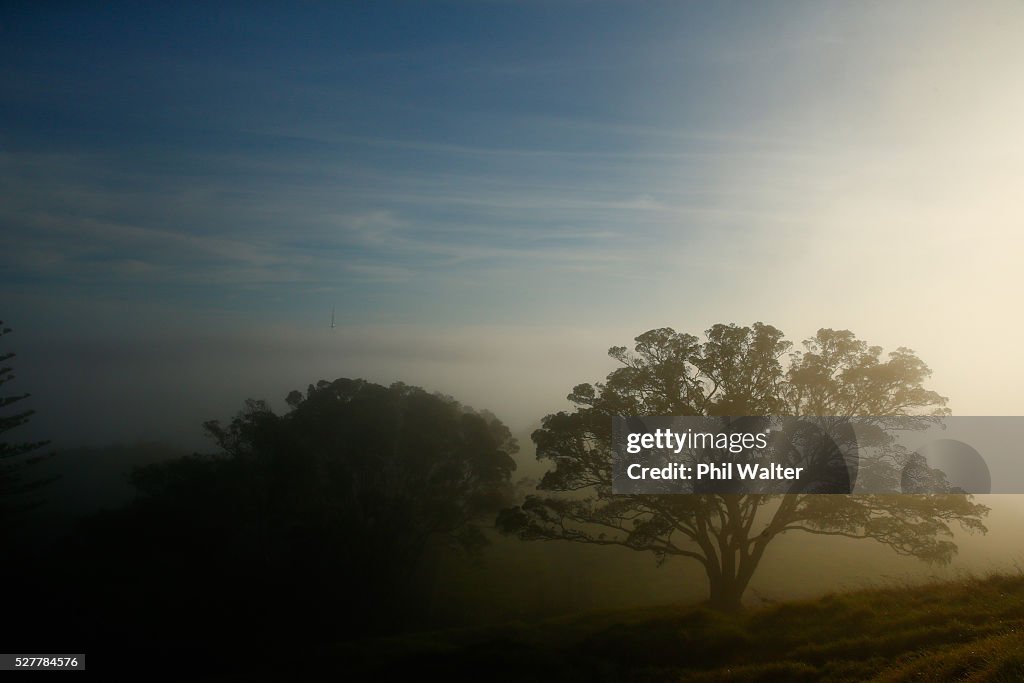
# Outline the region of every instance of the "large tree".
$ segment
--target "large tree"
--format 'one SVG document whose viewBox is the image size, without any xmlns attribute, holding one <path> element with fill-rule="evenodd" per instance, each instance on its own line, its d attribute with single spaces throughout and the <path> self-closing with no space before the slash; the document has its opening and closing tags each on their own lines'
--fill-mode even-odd
<svg viewBox="0 0 1024 683">
<path fill-rule="evenodd" d="M 498 514 L 498 528 L 526 540 L 563 540 L 602 545 L 616 545 L 653 553 L 661 560 L 675 556 L 700 562 L 709 580 L 710 605 L 735 610 L 770 542 L 783 533 L 797 532 L 881 541 L 898 553 L 940 563 L 948 563 L 956 551 L 950 524 L 984 532 L 982 519 L 988 510 L 964 495 L 821 495 L 817 494 L 755 495 L 617 495 L 612 493 L 612 417 L 617 416 L 756 416 L 760 415 L 875 416 L 878 426 L 920 427 L 931 416 L 948 415 L 945 398 L 923 386 L 931 371 L 910 349 L 900 348 L 884 357 L 882 349 L 859 340 L 850 332 L 822 329 L 797 352 L 774 326 L 756 323 L 749 327 L 719 324 L 706 331 L 705 340 L 664 327 L 636 336 L 634 350 L 614 346 L 608 354 L 621 364 L 602 383 L 577 385 L 568 397 L 576 410 L 548 415 L 533 436 L 538 458 L 554 464 L 537 488 L 542 493 Z M 861 475 L 898 492 L 899 471 L 884 429 L 875 434 L 883 456 L 863 464 Z"/>
<path fill-rule="evenodd" d="M 516 467 L 512 455 L 518 448 L 507 427 L 490 412 L 470 410 L 453 399 L 400 383 L 385 387 L 360 380 L 340 379 L 309 386 L 305 395 L 295 390 L 287 396 L 288 412 L 278 416 L 263 401 L 253 401 L 226 426 L 212 420 L 204 426 L 230 461 L 260 473 L 258 494 L 294 527 L 306 525 L 339 534 L 348 555 L 362 553 L 373 574 L 379 574 L 388 566 L 406 573 L 415 566 L 429 544 L 436 542 L 472 551 L 487 543 L 478 525 L 482 512 L 493 512 L 510 494 L 510 474 Z M 158 493 L 166 489 L 160 466 L 141 471 L 135 481 L 144 491 Z"/>
</svg>

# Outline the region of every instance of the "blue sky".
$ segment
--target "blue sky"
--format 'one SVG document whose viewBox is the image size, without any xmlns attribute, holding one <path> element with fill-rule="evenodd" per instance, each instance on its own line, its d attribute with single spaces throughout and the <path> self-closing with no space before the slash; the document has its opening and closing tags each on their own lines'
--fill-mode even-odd
<svg viewBox="0 0 1024 683">
<path fill-rule="evenodd" d="M 804 3 L 410 3 L 105 6 L 35 3 L 8 5 L 0 15 L 0 269 L 5 291 L 4 320 L 16 329 L 41 405 L 87 432 L 110 414 L 74 412 L 114 377 L 119 406 L 138 406 L 137 424 L 169 402 L 190 404 L 191 393 L 277 398 L 311 380 L 344 374 L 419 383 L 530 421 L 555 408 L 572 385 L 607 373 L 603 351 L 657 325 L 698 333 L 714 322 L 773 322 L 797 338 L 824 326 L 849 328 L 883 347 L 912 346 L 932 365 L 959 412 L 1006 413 L 1006 398 L 973 386 L 961 352 L 979 325 L 991 331 L 987 357 L 1004 353 L 1017 328 L 1000 313 L 1019 284 L 1021 159 L 1023 5 Z M 72 361 L 82 343 L 94 344 L 97 369 L 82 369 Z M 224 405 L 211 400 L 166 428 L 171 432 Z M 342 327 L 327 338 L 331 306 Z"/>
<path fill-rule="evenodd" d="M 105 299 L 294 316 L 320 315 L 336 300 L 344 322 L 437 320 L 451 322 L 548 320 L 561 314 L 557 298 L 589 300 L 587 316 L 629 299 L 676 265 L 656 257 L 661 248 L 703 230 L 742 233 L 745 221 L 711 212 L 734 211 L 729 191 L 714 182 L 719 164 L 730 155 L 778 154 L 785 141 L 757 138 L 757 121 L 779 115 L 787 93 L 754 89 L 765 57 L 786 64 L 800 45 L 746 55 L 735 50 L 772 25 L 781 40 L 803 40 L 800 22 L 752 7 L 649 6 L 638 12 L 627 4 L 403 4 L 343 7 L 163 11 L 126 7 L 12 12 L 5 41 L 4 142 L 17 197 L 6 213 L 20 238 L 35 236 L 9 266 L 15 279 L 43 295 L 62 287 Z M 679 211 L 696 217 L 681 225 Z"/>
</svg>

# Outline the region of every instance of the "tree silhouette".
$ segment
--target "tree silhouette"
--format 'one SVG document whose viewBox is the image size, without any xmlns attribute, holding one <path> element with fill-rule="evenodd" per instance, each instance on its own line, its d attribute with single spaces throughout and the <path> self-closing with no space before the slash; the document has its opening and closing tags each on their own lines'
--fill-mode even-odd
<svg viewBox="0 0 1024 683">
<path fill-rule="evenodd" d="M 131 477 L 139 495 L 129 507 L 98 518 L 81 536 L 90 538 L 90 556 L 98 562 L 89 572 L 104 582 L 115 576 L 120 594 L 131 598 L 112 608 L 108 597 L 97 610 L 123 609 L 122 623 L 189 624 L 172 631 L 195 642 L 216 642 L 228 633 L 277 644 L 283 639 L 315 641 L 400 629 L 423 620 L 421 579 L 427 559 L 451 547 L 474 551 L 486 544 L 478 523 L 509 503 L 516 445 L 508 429 L 491 413 L 472 411 L 452 399 L 399 383 L 386 387 L 360 380 L 340 379 L 309 386 L 305 395 L 295 390 L 287 398 L 288 411 L 278 415 L 263 401 L 249 400 L 238 415 L 225 424 L 213 420 L 204 425 L 222 451 L 214 455 L 196 455 L 140 468 Z M 126 576 L 123 566 L 135 568 Z"/>
<path fill-rule="evenodd" d="M 50 441 L 6 441 L 7 433 L 27 423 L 33 414 L 33 410 L 19 410 L 10 407 L 25 399 L 31 394 L 23 394 L 0 396 L 0 439 L 0 492 L 0 535 L 10 533 L 12 515 L 37 505 L 38 501 L 31 499 L 30 494 L 51 481 L 54 477 L 26 478 L 26 469 L 49 455 L 39 453 Z M 0 354 L 0 387 L 15 379 L 12 368 L 6 364 L 16 355 L 12 352 Z M 0 322 L 0 338 L 12 332 Z"/>
<path fill-rule="evenodd" d="M 884 427 L 918 428 L 931 416 L 947 415 L 946 398 L 921 386 L 931 371 L 910 349 L 900 348 L 883 359 L 882 349 L 857 339 L 851 332 L 822 329 L 797 352 L 778 329 L 760 322 L 748 327 L 718 324 L 707 330 L 705 340 L 664 327 L 637 336 L 633 354 L 624 347 L 613 347 L 608 354 L 621 364 L 603 383 L 578 385 L 567 398 L 578 406 L 574 412 L 548 415 L 533 435 L 538 457 L 554 464 L 537 489 L 549 493 L 530 497 L 520 506 L 499 513 L 498 528 L 525 540 L 561 540 L 626 547 L 654 553 L 660 561 L 675 555 L 701 563 L 709 580 L 709 603 L 719 609 L 736 609 L 771 540 L 790 531 L 881 541 L 898 553 L 947 564 L 956 551 L 950 526 L 954 521 L 969 530 L 986 531 L 981 521 L 988 509 L 963 495 L 863 495 L 765 494 L 612 495 L 612 417 L 655 415 L 706 416 L 814 415 L 846 417 L 875 415 L 877 445 L 886 446 Z M 899 468 L 882 456 L 862 465 L 861 475 L 886 490 L 899 491 Z"/>
<path fill-rule="evenodd" d="M 286 399 L 291 411 L 280 417 L 261 401 L 249 401 L 246 408 L 225 427 L 215 420 L 205 424 L 206 430 L 230 458 L 268 470 L 273 495 L 301 520 L 329 513 L 331 524 L 345 529 L 349 547 L 387 546 L 386 557 L 408 568 L 434 539 L 471 551 L 487 543 L 477 523 L 481 512 L 496 509 L 511 485 L 508 479 L 516 466 L 511 454 L 518 449 L 508 430 L 493 414 L 467 409 L 454 400 L 399 383 L 387 388 L 360 380 L 341 379 L 309 386 L 305 396 L 294 390 Z M 137 483 L 152 490 L 152 483 L 141 477 Z M 367 535 L 362 543 L 353 542 L 355 533 Z"/>
</svg>

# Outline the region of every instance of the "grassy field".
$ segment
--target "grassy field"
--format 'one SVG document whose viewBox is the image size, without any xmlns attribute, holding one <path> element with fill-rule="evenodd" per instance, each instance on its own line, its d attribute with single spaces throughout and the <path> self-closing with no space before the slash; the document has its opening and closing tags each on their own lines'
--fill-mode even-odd
<svg viewBox="0 0 1024 683">
<path fill-rule="evenodd" d="M 863 681 L 1015 681 L 1024 680 L 1024 576 L 994 575 L 922 586 L 891 587 L 829 595 L 815 600 L 784 603 L 735 615 L 724 615 L 698 607 L 670 606 L 593 614 L 531 623 L 517 622 L 498 627 L 439 631 L 340 645 L 336 659 L 347 671 L 384 678 L 441 675 L 453 680 L 548 681 Z"/>
</svg>

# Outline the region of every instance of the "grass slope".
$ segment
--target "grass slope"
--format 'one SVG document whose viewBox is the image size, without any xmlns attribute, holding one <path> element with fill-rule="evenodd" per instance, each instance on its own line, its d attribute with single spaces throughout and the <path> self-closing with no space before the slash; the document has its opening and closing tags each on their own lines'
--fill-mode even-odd
<svg viewBox="0 0 1024 683">
<path fill-rule="evenodd" d="M 853 681 L 1024 681 L 1024 576 L 995 575 L 923 586 L 883 588 L 831 595 L 812 601 L 792 602 L 736 615 L 723 615 L 700 607 L 666 607 L 596 614 L 531 623 L 515 623 L 493 628 L 440 631 L 342 645 L 336 653 L 347 671 L 389 679 L 439 675 L 452 680 L 486 679 L 504 681 Z"/>
</svg>

